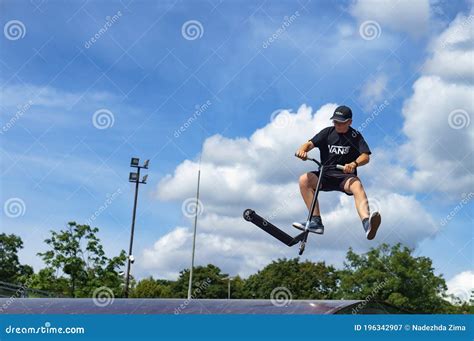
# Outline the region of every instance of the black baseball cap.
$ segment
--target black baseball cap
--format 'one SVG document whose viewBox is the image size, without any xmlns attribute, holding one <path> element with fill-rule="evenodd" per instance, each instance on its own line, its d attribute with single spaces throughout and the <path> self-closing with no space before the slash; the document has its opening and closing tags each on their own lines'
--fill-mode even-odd
<svg viewBox="0 0 474 341">
<path fill-rule="evenodd" d="M 340 122 L 345 122 L 352 118 L 352 112 L 350 108 L 346 106 L 343 105 L 336 108 L 333 115 L 330 119 L 333 120 Z"/>
</svg>

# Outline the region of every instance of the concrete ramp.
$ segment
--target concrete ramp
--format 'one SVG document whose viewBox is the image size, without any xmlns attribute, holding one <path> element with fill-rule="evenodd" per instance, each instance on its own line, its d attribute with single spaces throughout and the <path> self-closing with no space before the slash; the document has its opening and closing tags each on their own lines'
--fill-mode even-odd
<svg viewBox="0 0 474 341">
<path fill-rule="evenodd" d="M 1 298 L 0 303 L 0 314 L 394 314 L 403 312 L 395 307 L 382 302 L 353 300 L 294 300 L 287 302 L 282 302 L 267 300 L 260 300 L 194 299 L 190 300 L 180 299 L 113 299 L 67 298 L 13 298 L 7 299 Z"/>
</svg>

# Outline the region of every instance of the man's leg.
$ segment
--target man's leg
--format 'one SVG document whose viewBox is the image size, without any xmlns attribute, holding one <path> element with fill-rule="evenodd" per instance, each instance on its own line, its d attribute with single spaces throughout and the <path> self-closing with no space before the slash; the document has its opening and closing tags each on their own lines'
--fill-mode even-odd
<svg viewBox="0 0 474 341">
<path fill-rule="evenodd" d="M 371 240 L 375 238 L 376 234 L 381 222 L 381 215 L 377 212 L 373 212 L 370 215 L 368 200 L 364 189 L 359 179 L 354 177 L 346 181 L 344 185 L 344 189 L 345 191 L 354 195 L 355 202 L 358 213 L 362 221 L 363 228 L 366 232 L 367 239 Z"/>
<path fill-rule="evenodd" d="M 369 210 L 369 205 L 367 197 L 364 189 L 361 182 L 356 176 L 347 180 L 344 186 L 345 191 L 353 194 L 357 211 L 361 220 L 364 220 L 365 218 L 369 218 L 370 213 Z"/>
<path fill-rule="evenodd" d="M 299 181 L 299 185 L 301 194 L 308 209 L 308 211 L 311 207 L 312 202 L 315 191 L 316 185 L 317 185 L 318 177 L 313 173 L 308 172 L 300 176 Z M 319 204 L 316 200 L 316 204 L 312 216 L 320 216 Z"/>
<path fill-rule="evenodd" d="M 313 173 L 309 172 L 300 176 L 299 183 L 301 193 L 305 203 L 309 210 L 310 210 L 316 187 L 318 179 L 318 176 Z M 311 232 L 319 234 L 324 234 L 324 226 L 321 219 L 320 214 L 318 201 L 316 201 L 315 205 L 310 222 L 295 222 L 291 225 L 300 230 L 304 230 L 307 228 Z"/>
</svg>

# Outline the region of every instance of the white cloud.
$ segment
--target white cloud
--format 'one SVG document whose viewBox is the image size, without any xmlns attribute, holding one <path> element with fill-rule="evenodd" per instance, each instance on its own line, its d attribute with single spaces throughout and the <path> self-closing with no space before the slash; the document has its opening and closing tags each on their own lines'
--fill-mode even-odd
<svg viewBox="0 0 474 341">
<path fill-rule="evenodd" d="M 458 274 L 451 279 L 452 280 L 447 281 L 448 290 L 447 293 L 456 297 L 460 300 L 465 302 L 470 300 L 471 293 L 474 289 L 474 271 L 469 271 L 465 271 Z"/>
<path fill-rule="evenodd" d="M 470 172 L 473 163 L 472 148 L 474 144 L 474 132 L 472 120 L 474 109 L 473 92 L 474 94 L 473 79 L 474 60 L 473 55 L 474 47 L 472 34 L 466 34 L 465 21 L 469 19 L 461 15 L 435 40 L 432 56 L 427 60 L 424 74 L 413 84 L 414 93 L 404 104 L 402 112 L 404 119 L 403 131 L 408 138 L 408 142 L 401 150 L 400 156 L 416 168 L 412 178 L 418 190 L 430 190 L 435 187 L 441 191 L 456 194 L 465 192 L 466 188 L 472 188 L 474 180 Z M 459 32 L 453 36 L 452 32 Z M 464 72 L 470 68 L 471 72 Z"/>
<path fill-rule="evenodd" d="M 354 34 L 355 30 L 353 26 L 349 24 L 344 23 L 337 26 L 338 31 L 341 37 L 344 38 L 352 37 Z"/>
<path fill-rule="evenodd" d="M 473 92 L 473 76 L 463 70 L 474 69 L 474 58 L 458 58 L 460 54 L 472 56 L 474 43 L 472 35 L 466 33 L 466 22 L 472 21 L 472 16 L 468 17 L 459 15 L 447 29 L 434 39 L 430 48 L 431 54 L 426 62 L 423 73 L 413 84 L 413 94 L 404 103 L 402 110 L 404 121 L 402 130 L 407 140 L 401 145 L 392 145 L 387 149 L 373 150 L 376 156 L 366 168 L 367 175 L 382 188 L 405 192 L 443 192 L 445 201 L 451 199 L 459 201 L 461 195 L 474 185 L 474 179 L 469 171 L 474 163 L 472 148 L 474 144 L 474 132 L 472 118 L 474 110 Z"/>
<path fill-rule="evenodd" d="M 416 1 L 408 0 L 400 0 L 396 1 L 388 0 L 380 0 L 376 1 L 370 0 L 356 0 L 349 9 L 352 15 L 357 18 L 360 23 L 369 20 L 375 21 L 381 26 L 382 32 L 387 28 L 396 31 L 404 32 L 416 37 L 423 35 L 427 33 L 430 15 L 430 7 L 429 0 L 420 0 Z"/>
<path fill-rule="evenodd" d="M 2 101 L 2 105 L 6 107 L 15 107 L 19 105 L 24 105 L 30 101 L 36 106 L 48 107 L 48 109 L 59 108 L 67 108 L 72 106 L 77 103 L 82 99 L 86 102 L 109 102 L 115 99 L 115 98 L 111 93 L 92 91 L 88 93 L 78 93 L 70 92 L 49 86 L 39 86 L 26 83 L 24 84 L 13 84 L 4 86 L 1 90 Z"/>
<path fill-rule="evenodd" d="M 474 14 L 471 13 L 468 17 L 462 14 L 458 15 L 444 32 L 432 42 L 431 47 L 432 56 L 427 61 L 425 65 L 425 73 L 439 76 L 444 80 L 459 83 L 465 82 L 472 85 L 474 78 L 474 36 L 472 32 L 472 28 L 474 23 Z"/>
<path fill-rule="evenodd" d="M 220 212 L 234 205 L 244 204 L 258 207 L 262 207 L 261 201 L 270 202 L 262 206 L 277 205 L 278 198 L 299 188 L 295 182 L 304 171 L 314 169 L 314 165 L 297 160 L 294 156 L 296 149 L 314 135 L 318 131 L 328 125 L 330 117 L 337 104 L 326 104 L 313 116 L 309 107 L 303 105 L 295 115 L 284 109 L 273 121 L 263 128 L 254 132 L 250 138 L 243 138 L 231 139 L 218 135 L 211 136 L 204 143 L 202 154 L 202 173 L 207 175 L 201 179 L 201 187 L 203 195 L 203 201 L 211 208 Z M 176 168 L 173 175 L 166 176 L 157 186 L 157 193 L 160 199 L 167 200 L 184 199 L 195 195 L 196 177 L 198 166 L 196 162 L 186 160 Z"/>
<path fill-rule="evenodd" d="M 96 132 L 99 130 L 94 127 L 100 125 L 104 126 L 108 122 L 109 115 L 102 115 L 93 122 L 94 113 L 104 109 L 110 112 L 113 119 L 118 121 L 113 127 L 117 138 L 124 135 L 128 136 L 130 132 L 130 125 L 133 117 L 140 113 L 139 109 L 121 102 L 119 97 L 110 92 L 92 89 L 81 92 L 76 92 L 54 87 L 49 85 L 37 85 L 29 83 L 19 83 L 7 82 L 0 90 L 0 117 L 6 122 L 0 128 L 6 134 L 5 129 L 9 134 L 11 129 L 20 129 L 27 126 L 29 131 L 39 130 L 43 133 L 47 128 L 56 127 L 66 129 L 71 128 L 77 130 L 78 128 L 85 129 L 89 128 Z M 64 133 L 70 138 L 68 131 L 63 129 L 60 133 Z M 120 122 L 125 124 L 119 124 L 118 117 Z"/>
<path fill-rule="evenodd" d="M 372 77 L 371 76 L 363 86 L 361 90 L 361 99 L 365 104 L 367 108 L 373 108 L 375 104 L 379 102 L 384 96 L 384 92 L 386 89 L 388 82 L 388 77 L 384 74 L 379 74 Z"/>
<path fill-rule="evenodd" d="M 322 260 L 340 266 L 349 245 L 360 253 L 381 242 L 395 243 L 399 241 L 413 248 L 422 240 L 436 234 L 439 226 L 413 195 L 403 195 L 407 191 L 413 193 L 430 191 L 434 188 L 454 195 L 473 186 L 473 180 L 468 171 L 473 160 L 469 153 L 473 143 L 472 124 L 457 130 L 450 121 L 450 113 L 459 109 L 468 121 L 473 113 L 472 82 L 464 71 L 473 63 L 466 57 L 455 60 L 459 56 L 471 53 L 470 36 L 462 34 L 446 40 L 444 32 L 432 45 L 432 56 L 427 60 L 423 74 L 414 84 L 414 94 L 404 103 L 402 115 L 405 120 L 403 129 L 408 141 L 400 148 L 376 149 L 371 162 L 360 174 L 372 203 L 379 207 L 382 214 L 382 227 L 374 243 L 366 240 L 354 207 L 353 199 L 342 194 L 321 193 L 321 208 L 326 229 L 324 236 L 311 236 L 305 256 L 314 261 Z M 241 218 L 243 209 L 250 207 L 287 231 L 295 233 L 289 225 L 293 220 L 304 219 L 306 210 L 298 192 L 298 175 L 315 167 L 294 159 L 293 154 L 296 148 L 315 133 L 329 124 L 329 117 L 337 104 L 326 104 L 313 115 L 310 107 L 302 106 L 295 114 L 284 110 L 272 122 L 254 132 L 249 138 L 227 138 L 216 134 L 206 140 L 202 152 L 202 199 L 205 210 L 199 221 L 196 256 L 198 264 L 214 263 L 230 274 L 249 275 L 278 257 L 295 257 L 298 250 L 288 248 Z M 143 257 L 147 259 L 146 270 L 155 275 L 174 277 L 179 270 L 189 266 L 191 243 L 191 227 L 176 228 L 156 242 L 153 248 L 145 250 Z M 182 200 L 194 196 L 198 163 L 187 159 L 159 183 L 156 194 L 161 200 Z M 375 6 L 374 15 L 385 25 L 413 31 L 415 19 L 420 18 L 417 29 L 421 31 L 429 16 L 427 2 L 409 3 L 416 8 L 406 15 L 408 1 L 402 1 L 389 13 L 393 20 L 386 17 L 380 6 Z M 380 96 L 382 85 L 365 91 L 368 98 Z M 461 15 L 448 29 L 458 33 L 464 21 Z M 468 65 L 450 65 L 457 62 Z M 459 72 L 466 77 L 457 77 Z M 383 78 L 378 84 L 383 85 Z"/>
<path fill-rule="evenodd" d="M 397 160 L 399 152 L 393 146 L 388 149 L 377 148 L 373 150 L 374 157 L 371 158 L 371 162 L 366 166 L 364 167 L 364 171 L 367 177 L 371 179 L 371 182 L 387 190 L 391 190 L 397 192 L 415 192 L 416 185 L 413 180 L 409 171 L 402 163 L 398 163 Z"/>
<path fill-rule="evenodd" d="M 242 218 L 242 211 L 247 208 L 252 208 L 292 235 L 298 233 L 290 225 L 293 220 L 305 220 L 306 209 L 299 193 L 298 182 L 299 175 L 315 168 L 311 163 L 298 160 L 293 155 L 297 147 L 330 123 L 329 118 L 337 104 L 327 104 L 312 115 L 311 108 L 303 105 L 295 114 L 285 111 L 264 127 L 256 131 L 248 138 L 229 139 L 219 135 L 212 136 L 205 141 L 202 153 L 201 182 L 201 198 L 204 207 L 198 223 L 196 264 L 214 263 L 227 272 L 246 276 L 258 270 L 276 258 L 297 256 L 297 249 L 287 247 Z M 350 246 L 359 251 L 365 251 L 380 242 L 401 242 L 413 246 L 426 237 L 436 232 L 437 226 L 415 197 L 392 193 L 368 179 L 362 169 L 362 179 L 367 179 L 366 185 L 371 203 L 379 208 L 383 217 L 383 226 L 375 243 L 367 241 L 351 197 L 338 193 L 321 193 L 321 208 L 327 232 L 322 236 L 311 236 L 305 256 L 313 260 L 324 260 L 330 263 L 341 265 L 345 253 Z M 192 218 L 188 227 L 178 227 L 156 241 L 153 247 L 145 250 L 142 255 L 145 269 L 157 277 L 175 278 L 180 269 L 189 267 L 192 238 Z M 185 160 L 176 168 L 174 173 L 164 177 L 157 187 L 156 195 L 162 200 L 182 201 L 195 195 L 198 165 L 196 161 Z"/>
<path fill-rule="evenodd" d="M 244 226 L 243 219 L 235 218 L 231 219 L 217 219 L 214 232 L 206 232 L 210 227 L 205 223 L 199 222 L 198 229 L 200 229 L 196 241 L 196 253 L 195 264 L 202 265 L 211 263 L 218 266 L 232 275 L 238 274 L 249 275 L 268 264 L 270 254 L 283 256 L 282 248 L 275 243 L 263 241 L 257 230 L 248 225 Z M 192 236 L 192 229 L 178 227 L 157 241 L 151 249 L 145 249 L 143 253 L 143 267 L 149 270 L 159 278 L 176 279 L 180 270 L 189 268 L 191 260 Z M 246 228 L 245 234 L 255 234 L 255 239 L 244 236 L 229 235 L 225 232 L 239 225 Z M 226 225 L 229 221 L 233 221 L 231 225 Z"/>
</svg>

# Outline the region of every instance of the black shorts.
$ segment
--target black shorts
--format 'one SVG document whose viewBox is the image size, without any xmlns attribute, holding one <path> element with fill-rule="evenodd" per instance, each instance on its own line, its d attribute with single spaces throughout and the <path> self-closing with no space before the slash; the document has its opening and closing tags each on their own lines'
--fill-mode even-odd
<svg viewBox="0 0 474 341">
<path fill-rule="evenodd" d="M 330 169 L 331 170 L 325 170 L 323 176 L 321 180 L 320 191 L 340 191 L 350 196 L 354 195 L 352 193 L 348 193 L 344 190 L 344 186 L 347 180 L 357 177 L 357 175 L 352 173 L 348 174 L 342 172 L 342 171 Z M 319 171 L 312 171 L 311 173 L 315 174 L 319 179 Z"/>
</svg>

